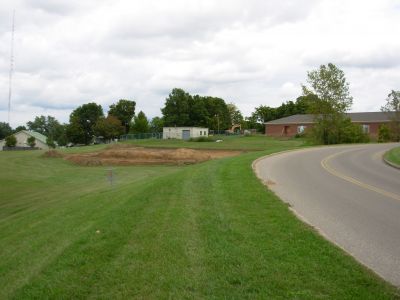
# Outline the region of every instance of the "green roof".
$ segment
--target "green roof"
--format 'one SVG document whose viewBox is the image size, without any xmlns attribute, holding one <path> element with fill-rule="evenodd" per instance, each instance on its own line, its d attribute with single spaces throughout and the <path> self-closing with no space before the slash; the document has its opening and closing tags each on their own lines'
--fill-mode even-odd
<svg viewBox="0 0 400 300">
<path fill-rule="evenodd" d="M 44 143 L 45 145 L 46 143 L 47 137 L 40 133 L 33 131 L 26 130 L 22 130 L 22 131 L 31 136 L 35 137 L 35 139 Z"/>
</svg>

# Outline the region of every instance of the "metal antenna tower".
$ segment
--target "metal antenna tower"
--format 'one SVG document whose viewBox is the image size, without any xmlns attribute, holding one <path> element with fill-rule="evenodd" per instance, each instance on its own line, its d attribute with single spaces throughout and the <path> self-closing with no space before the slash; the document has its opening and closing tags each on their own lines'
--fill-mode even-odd
<svg viewBox="0 0 400 300">
<path fill-rule="evenodd" d="M 9 85 L 8 104 L 8 124 L 10 124 L 11 101 L 12 91 L 12 77 L 14 66 L 14 41 L 15 21 L 15 10 L 13 10 L 12 25 L 11 45 L 10 62 L 9 81 Z"/>
</svg>

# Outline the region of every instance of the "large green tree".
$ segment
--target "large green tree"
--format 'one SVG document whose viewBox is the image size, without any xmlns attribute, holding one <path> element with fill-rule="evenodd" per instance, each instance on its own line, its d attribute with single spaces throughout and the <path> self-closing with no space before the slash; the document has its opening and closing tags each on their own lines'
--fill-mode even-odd
<svg viewBox="0 0 400 300">
<path fill-rule="evenodd" d="M 133 117 L 134 117 L 135 113 L 136 102 L 131 100 L 123 99 L 121 99 L 115 104 L 110 105 L 109 109 L 108 114 L 114 116 L 120 120 L 125 129 L 125 133 L 129 133 L 129 127 Z"/>
<path fill-rule="evenodd" d="M 326 110 L 329 106 L 329 114 L 331 110 L 334 113 L 344 113 L 351 108 L 353 101 L 349 91 L 349 84 L 346 80 L 344 72 L 333 64 L 328 62 L 328 65 L 321 65 L 318 70 L 313 70 L 307 73 L 307 80 L 308 86 L 304 85 L 302 86 L 303 90 L 303 95 L 306 96 L 312 94 L 317 96 L 319 100 L 330 104 L 326 106 Z"/>
<path fill-rule="evenodd" d="M 28 129 L 31 130 L 38 132 L 44 135 L 47 135 L 48 133 L 47 119 L 46 116 L 40 115 L 42 116 L 36 116 L 34 120 L 32 121 L 28 121 L 27 124 Z"/>
<path fill-rule="evenodd" d="M 382 111 L 388 114 L 390 119 L 391 119 L 391 123 L 389 125 L 391 137 L 394 141 L 400 141 L 400 91 L 397 91 L 393 90 L 388 94 L 385 105 L 381 107 L 381 111 Z"/>
<path fill-rule="evenodd" d="M 88 144 L 92 142 L 94 134 L 94 127 L 99 118 L 104 117 L 102 106 L 95 103 L 87 103 L 75 109 L 70 115 L 70 123 L 67 127 L 67 135 L 69 140 L 74 143 L 83 144 Z"/>
<path fill-rule="evenodd" d="M 225 130 L 230 128 L 232 123 L 229 111 L 227 105 L 223 99 L 216 97 L 205 96 L 204 99 L 206 108 L 208 112 L 207 123 L 207 127 L 214 130 Z"/>
<path fill-rule="evenodd" d="M 147 118 L 143 111 L 140 111 L 137 116 L 134 117 L 134 120 L 132 124 L 131 125 L 131 132 L 134 133 L 146 133 L 150 131 L 149 123 Z"/>
<path fill-rule="evenodd" d="M 344 138 L 343 134 L 350 131 L 345 129 L 345 124 L 350 124 L 346 121 L 345 112 L 351 108 L 353 99 L 350 95 L 349 88 L 349 84 L 346 80 L 344 72 L 330 62 L 328 65 L 321 65 L 319 69 L 308 72 L 307 77 L 308 86 L 303 85 L 303 96 L 313 97 L 313 101 L 308 102 L 310 112 L 314 114 L 315 124 L 312 133 L 316 141 L 325 144 L 333 144 L 343 142 Z"/>
<path fill-rule="evenodd" d="M 261 105 L 255 108 L 254 112 L 252 113 L 250 117 L 246 118 L 245 122 L 247 128 L 252 128 L 261 131 L 265 129 L 264 123 L 277 119 L 297 114 L 304 114 L 309 113 L 309 102 L 314 100 L 318 97 L 312 94 L 305 96 L 301 96 L 296 99 L 296 101 L 288 101 L 283 103 L 277 107 L 272 107 L 264 105 Z"/>
<path fill-rule="evenodd" d="M 163 116 L 165 126 L 188 126 L 192 125 L 190 118 L 190 103 L 192 99 L 191 95 L 183 90 L 175 87 L 166 99 L 164 108 L 161 109 Z"/>
<path fill-rule="evenodd" d="M 0 122 L 0 139 L 3 139 L 8 136 L 12 134 L 13 132 L 13 131 L 9 124 L 5 122 Z"/>
<path fill-rule="evenodd" d="M 264 123 L 273 120 L 277 118 L 276 115 L 276 108 L 273 108 L 265 105 L 261 105 L 257 107 L 256 107 L 252 113 L 250 117 L 246 118 L 246 127 L 252 129 L 257 129 L 257 131 L 264 131 Z"/>
<path fill-rule="evenodd" d="M 155 117 L 151 120 L 150 125 L 150 131 L 154 133 L 159 133 L 163 132 L 164 122 L 163 118 L 157 117 Z"/>
<path fill-rule="evenodd" d="M 67 125 L 66 130 L 67 141 L 76 144 L 85 144 L 86 142 L 86 135 L 85 130 L 81 124 L 77 120 L 73 120 Z M 86 143 L 90 143 L 91 139 L 88 138 L 88 142 Z"/>
<path fill-rule="evenodd" d="M 194 95 L 194 96 L 190 98 L 190 109 L 189 113 L 190 121 L 188 124 L 200 127 L 207 127 L 207 121 L 209 117 L 209 113 L 208 111 L 204 99 L 205 98 L 198 95 Z"/>
<path fill-rule="evenodd" d="M 164 124 L 166 126 L 196 126 L 207 127 L 214 130 L 218 129 L 223 130 L 227 129 L 231 127 L 231 117 L 227 105 L 223 99 L 215 97 L 194 95 L 193 97 L 182 89 L 174 88 L 166 100 L 165 105 L 161 110 L 163 114 Z"/>
<path fill-rule="evenodd" d="M 232 124 L 233 125 L 235 125 L 242 124 L 244 120 L 242 113 L 240 111 L 234 103 L 228 103 L 227 106 Z"/>
<path fill-rule="evenodd" d="M 55 141 L 61 140 L 63 138 L 60 136 L 65 135 L 65 126 L 59 123 L 59 122 L 55 117 L 51 116 L 46 116 L 40 115 L 42 116 L 36 116 L 34 120 L 32 121 L 27 122 L 27 126 L 29 130 L 32 130 L 40 133 L 50 138 Z"/>
<path fill-rule="evenodd" d="M 121 121 L 117 118 L 111 115 L 110 115 L 105 118 L 104 117 L 100 117 L 97 121 L 94 127 L 94 132 L 96 136 L 101 136 L 108 140 L 112 139 L 117 138 L 124 133 L 125 129 L 125 128 L 121 123 Z"/>
</svg>

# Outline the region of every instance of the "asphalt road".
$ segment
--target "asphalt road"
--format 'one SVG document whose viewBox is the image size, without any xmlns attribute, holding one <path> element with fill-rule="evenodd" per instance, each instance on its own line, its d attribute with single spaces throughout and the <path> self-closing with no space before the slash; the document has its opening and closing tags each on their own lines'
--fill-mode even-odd
<svg viewBox="0 0 400 300">
<path fill-rule="evenodd" d="M 400 170 L 386 165 L 382 159 L 383 152 L 400 144 L 373 144 L 369 145 L 358 145 L 314 148 L 289 152 L 271 156 L 258 160 L 254 166 L 257 174 L 283 201 L 287 202 L 298 216 L 319 230 L 325 237 L 341 247 L 362 263 L 396 286 L 400 286 Z"/>
</svg>

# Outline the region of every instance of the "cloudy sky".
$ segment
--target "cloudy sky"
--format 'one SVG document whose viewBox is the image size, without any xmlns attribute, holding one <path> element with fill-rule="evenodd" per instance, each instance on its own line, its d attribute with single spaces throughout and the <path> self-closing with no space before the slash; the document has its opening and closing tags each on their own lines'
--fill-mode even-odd
<svg viewBox="0 0 400 300">
<path fill-rule="evenodd" d="M 7 121 L 8 89 L 12 11 L 16 9 L 15 52 L 11 122 L 12 127 L 26 123 L 37 115 L 52 115 L 64 122 L 68 121 L 69 113 L 79 105 L 94 101 L 102 105 L 106 112 L 110 104 L 121 98 L 134 99 L 137 103 L 137 111 L 142 110 L 150 117 L 160 115 L 160 109 L 172 88 L 180 87 L 193 94 L 217 96 L 236 104 L 244 115 L 248 115 L 259 105 L 278 106 L 282 101 L 292 100 L 301 94 L 301 83 L 305 83 L 307 72 L 331 61 L 345 71 L 354 99 L 353 111 L 378 111 L 391 89 L 400 90 L 400 1 L 386 0 L 301 0 L 148 0 L 144 1 L 132 0 L 67 0 L 2 0 L 0 7 L 0 121 Z"/>
</svg>

